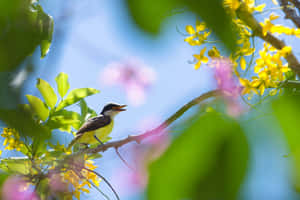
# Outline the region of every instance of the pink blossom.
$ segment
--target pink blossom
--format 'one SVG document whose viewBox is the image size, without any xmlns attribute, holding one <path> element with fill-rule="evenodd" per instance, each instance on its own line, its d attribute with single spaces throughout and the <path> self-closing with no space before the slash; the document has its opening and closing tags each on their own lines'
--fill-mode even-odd
<svg viewBox="0 0 300 200">
<path fill-rule="evenodd" d="M 22 177 L 12 176 L 14 177 L 9 177 L 4 183 L 3 187 L 2 188 L 2 199 L 5 200 L 39 200 L 39 198 L 35 192 L 26 181 L 21 178 Z"/>
<path fill-rule="evenodd" d="M 215 77 L 217 81 L 218 87 L 221 90 L 225 93 L 235 98 L 239 96 L 241 89 L 242 88 L 238 85 L 238 81 L 234 75 L 233 77 L 233 66 L 230 60 L 228 59 L 214 59 L 213 63 L 215 67 Z"/>
<path fill-rule="evenodd" d="M 137 106 L 143 104 L 146 98 L 146 92 L 156 79 L 156 75 L 153 69 L 145 65 L 139 61 L 133 59 L 122 62 L 115 62 L 111 63 L 104 68 L 100 75 L 101 82 L 109 86 L 117 86 L 124 90 L 130 103 Z"/>
<path fill-rule="evenodd" d="M 242 113 L 243 109 L 238 99 L 241 91 L 241 88 L 238 83 L 237 77 L 233 75 L 233 66 L 230 60 L 228 59 L 214 59 L 212 62 L 213 67 L 214 65 L 215 78 L 217 81 L 218 88 L 223 91 L 227 108 L 227 114 L 231 116 L 236 117 L 240 115 Z"/>
<path fill-rule="evenodd" d="M 151 132 L 151 136 L 143 139 L 141 145 L 133 145 L 128 149 L 126 149 L 126 154 L 129 154 L 132 161 L 130 164 L 134 166 L 134 171 L 127 168 L 123 168 L 116 171 L 113 180 L 118 187 L 118 191 L 125 195 L 130 195 L 130 194 L 143 191 L 147 185 L 148 179 L 148 171 L 147 173 L 148 164 L 162 155 L 169 145 L 170 139 L 167 133 L 167 130 L 155 129 L 155 131 Z M 158 120 L 155 120 L 155 118 L 149 118 L 142 121 L 138 127 L 139 132 L 144 132 L 148 130 L 152 130 L 159 125 Z"/>
</svg>

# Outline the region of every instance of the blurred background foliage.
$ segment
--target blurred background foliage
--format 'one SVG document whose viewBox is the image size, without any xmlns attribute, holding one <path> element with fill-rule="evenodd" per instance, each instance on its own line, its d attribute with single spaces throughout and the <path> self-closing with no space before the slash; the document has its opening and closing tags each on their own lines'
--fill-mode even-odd
<svg viewBox="0 0 300 200">
<path fill-rule="evenodd" d="M 94 184 L 98 188 L 99 180 L 87 171 L 84 172 L 84 178 L 74 180 L 70 174 L 72 170 L 60 173 L 73 187 L 71 193 L 64 190 L 52 190 L 50 171 L 72 152 L 66 149 L 67 141 L 63 144 L 58 142 L 54 133 L 68 134 L 73 133 L 89 118 L 97 115 L 97 112 L 90 107 L 85 100 L 86 97 L 99 93 L 99 90 L 90 87 L 70 89 L 69 78 L 66 73 L 60 73 L 55 77 L 56 87 L 52 86 L 45 80 L 34 76 L 34 72 L 40 70 L 36 63 L 35 52 L 39 51 L 40 58 L 46 57 L 50 48 L 56 21 L 48 14 L 44 10 L 39 1 L 31 0 L 1 0 L 0 5 L 0 117 L 4 127 L 10 127 L 2 130 L 6 150 L 16 150 L 22 154 L 17 157 L 2 157 L 0 164 L 1 173 L 0 180 L 1 186 L 10 175 L 23 175 L 31 182 L 39 196 L 43 199 L 79 198 L 81 194 L 89 192 Z M 231 199 L 251 199 L 244 190 L 245 181 L 249 176 L 249 169 L 253 163 L 253 143 L 248 133 L 251 128 L 255 130 L 259 123 L 264 125 L 260 132 L 273 132 L 275 126 L 280 135 L 273 134 L 269 137 L 279 138 L 287 150 L 287 159 L 280 155 L 280 159 L 284 160 L 291 165 L 292 187 L 296 191 L 300 192 L 299 171 L 300 161 L 298 121 L 299 109 L 299 92 L 293 88 L 289 88 L 280 95 L 272 97 L 249 110 L 242 118 L 234 119 L 226 114 L 223 103 L 213 101 L 209 103 L 201 104 L 201 108 L 193 112 L 170 128 L 171 143 L 162 156 L 149 165 L 149 179 L 145 194 L 146 199 Z M 130 16 L 133 21 L 141 30 L 154 36 L 159 36 L 166 19 L 179 13 L 190 11 L 203 20 L 221 42 L 224 51 L 232 52 L 236 51 L 236 43 L 238 30 L 232 29 L 231 16 L 223 8 L 221 0 L 202 1 L 190 0 L 165 0 L 161 1 L 139 0 L 127 0 L 126 5 Z M 39 96 L 24 93 L 24 89 L 28 80 L 33 77 L 37 78 L 35 90 L 40 92 Z M 84 158 L 89 161 L 103 156 L 99 154 Z M 299 197 L 297 193 L 291 192 L 290 199 Z M 272 191 L 266 191 L 266 197 L 272 197 Z M 88 162 L 89 169 L 96 169 L 94 165 Z M 253 126 L 249 121 L 254 122 Z M 136 198 L 141 199 L 142 195 Z"/>
</svg>

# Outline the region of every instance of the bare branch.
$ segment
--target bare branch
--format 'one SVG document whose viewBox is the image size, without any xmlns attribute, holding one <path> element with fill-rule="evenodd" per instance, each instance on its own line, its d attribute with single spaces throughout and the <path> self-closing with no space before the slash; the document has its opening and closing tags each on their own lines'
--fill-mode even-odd
<svg viewBox="0 0 300 200">
<path fill-rule="evenodd" d="M 285 18 L 288 19 L 292 20 L 293 22 L 296 26 L 296 27 L 300 28 L 300 17 L 297 13 L 296 9 L 292 6 L 294 5 L 289 4 L 289 2 L 295 3 L 297 6 L 297 2 L 299 5 L 299 2 L 295 0 L 294 1 L 288 0 L 279 0 L 280 6 L 282 7 L 285 14 L 286 15 Z"/>
<path fill-rule="evenodd" d="M 127 138 L 120 140 L 112 142 L 108 142 L 95 148 L 91 149 L 85 149 L 77 153 L 71 155 L 73 158 L 73 156 L 77 156 L 83 154 L 92 154 L 100 152 L 103 152 L 110 148 L 118 148 L 128 143 L 133 142 L 139 143 L 144 139 L 159 133 L 166 128 L 185 113 L 187 110 L 196 105 L 210 98 L 215 97 L 219 97 L 223 95 L 223 92 L 219 90 L 212 90 L 214 91 L 207 92 L 192 100 L 183 106 L 175 113 L 157 127 L 153 129 L 142 134 L 133 136 L 129 135 Z"/>
</svg>

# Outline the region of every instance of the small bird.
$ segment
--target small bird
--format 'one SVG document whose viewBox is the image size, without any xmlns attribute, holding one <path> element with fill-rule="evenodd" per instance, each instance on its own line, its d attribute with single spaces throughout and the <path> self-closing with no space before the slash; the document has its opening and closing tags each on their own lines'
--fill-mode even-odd
<svg viewBox="0 0 300 200">
<path fill-rule="evenodd" d="M 114 117 L 119 113 L 123 111 L 126 111 L 125 107 L 127 106 L 125 105 L 121 105 L 114 103 L 110 103 L 106 105 L 105 105 L 100 114 L 100 115 L 87 120 L 81 127 L 77 132 L 75 137 L 71 142 L 68 147 L 69 150 L 76 143 L 85 145 L 86 146 L 95 144 L 99 142 L 101 145 L 103 144 L 101 140 L 105 140 L 111 132 L 113 128 L 114 122 Z"/>
</svg>

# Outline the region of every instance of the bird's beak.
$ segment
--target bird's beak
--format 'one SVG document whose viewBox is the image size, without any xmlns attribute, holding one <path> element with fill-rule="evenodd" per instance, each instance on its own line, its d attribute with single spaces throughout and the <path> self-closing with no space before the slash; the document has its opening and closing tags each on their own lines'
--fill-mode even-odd
<svg viewBox="0 0 300 200">
<path fill-rule="evenodd" d="M 117 111 L 121 112 L 122 111 L 126 111 L 125 107 L 128 105 L 122 105 L 114 109 Z"/>
</svg>

